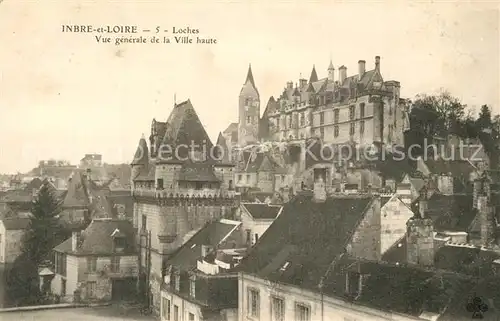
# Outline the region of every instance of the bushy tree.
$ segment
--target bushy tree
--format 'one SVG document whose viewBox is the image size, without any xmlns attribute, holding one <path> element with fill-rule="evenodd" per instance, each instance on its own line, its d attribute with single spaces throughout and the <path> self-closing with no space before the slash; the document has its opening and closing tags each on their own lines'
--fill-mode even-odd
<svg viewBox="0 0 500 321">
<path fill-rule="evenodd" d="M 25 235 L 23 245 L 23 252 L 30 260 L 38 265 L 46 260 L 50 259 L 53 248 L 61 242 L 67 234 L 61 225 L 59 219 L 59 215 L 61 211 L 61 201 L 54 195 L 54 191 L 50 185 L 45 182 L 41 187 L 32 205 L 30 223 Z"/>
</svg>

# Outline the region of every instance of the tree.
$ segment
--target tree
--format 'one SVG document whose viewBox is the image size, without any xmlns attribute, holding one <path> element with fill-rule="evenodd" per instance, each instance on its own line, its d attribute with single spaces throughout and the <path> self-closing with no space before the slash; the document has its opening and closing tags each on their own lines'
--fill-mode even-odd
<svg viewBox="0 0 500 321">
<path fill-rule="evenodd" d="M 492 129 L 492 125 L 493 125 L 492 121 L 492 117 L 490 108 L 486 105 L 482 105 L 480 113 L 478 118 L 476 121 L 476 126 L 479 131 L 481 131 L 485 129 Z"/>
<path fill-rule="evenodd" d="M 54 194 L 53 188 L 46 182 L 43 183 L 32 205 L 30 223 L 23 242 L 23 253 L 34 263 L 38 265 L 50 258 L 53 248 L 61 242 L 66 234 L 59 222 L 59 215 L 61 211 L 61 202 Z"/>
<path fill-rule="evenodd" d="M 429 95 L 423 94 L 417 95 L 415 100 L 412 103 L 412 110 L 425 110 L 433 112 L 436 116 L 431 119 L 426 119 L 426 121 L 432 123 L 432 130 L 431 135 L 443 135 L 443 134 L 457 131 L 465 117 L 466 105 L 461 103 L 459 99 L 451 95 L 448 91 L 443 90 L 437 95 Z"/>
</svg>

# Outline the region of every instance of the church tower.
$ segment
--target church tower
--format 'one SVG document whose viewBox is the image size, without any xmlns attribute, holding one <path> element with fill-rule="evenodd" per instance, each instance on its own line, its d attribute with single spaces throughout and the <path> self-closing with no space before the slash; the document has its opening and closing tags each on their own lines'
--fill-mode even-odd
<svg viewBox="0 0 500 321">
<path fill-rule="evenodd" d="M 260 99 L 259 94 L 254 82 L 251 66 L 249 64 L 249 67 L 246 79 L 239 96 L 239 111 L 238 134 L 238 145 L 241 147 L 258 142 L 260 113 Z"/>
</svg>

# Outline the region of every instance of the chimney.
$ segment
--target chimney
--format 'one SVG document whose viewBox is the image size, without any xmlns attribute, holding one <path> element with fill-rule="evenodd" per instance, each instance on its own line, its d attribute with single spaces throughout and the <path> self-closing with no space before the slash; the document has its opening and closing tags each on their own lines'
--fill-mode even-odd
<svg viewBox="0 0 500 321">
<path fill-rule="evenodd" d="M 202 245 L 201 248 L 201 254 L 202 258 L 206 257 L 210 252 L 212 249 L 213 248 L 209 245 Z"/>
<path fill-rule="evenodd" d="M 342 85 L 346 78 L 347 78 L 346 73 L 347 68 L 343 65 L 339 68 L 339 83 Z"/>
<path fill-rule="evenodd" d="M 307 84 L 307 79 L 300 78 L 302 79 L 299 80 L 300 89 L 304 88 Z"/>
<path fill-rule="evenodd" d="M 358 70 L 359 78 L 360 80 L 363 76 L 365 72 L 365 68 L 366 62 L 365 60 L 359 60 L 358 63 Z"/>
<path fill-rule="evenodd" d="M 407 221 L 407 231 L 406 235 L 407 241 L 407 262 L 411 264 L 416 264 L 424 266 L 432 266 L 434 262 L 434 236 L 433 223 L 431 219 L 414 216 Z"/>
<path fill-rule="evenodd" d="M 421 218 L 425 218 L 426 216 L 426 212 L 428 208 L 428 193 L 427 186 L 423 186 L 419 192 L 419 197 L 418 212 L 418 216 Z"/>
<path fill-rule="evenodd" d="M 288 83 L 287 81 L 287 89 L 293 89 L 293 82 L 289 81 Z"/>
<path fill-rule="evenodd" d="M 79 231 L 73 231 L 72 234 L 72 251 L 75 252 L 76 252 L 80 245 L 79 243 L 80 243 L 81 232 Z"/>
<path fill-rule="evenodd" d="M 478 192 L 477 199 L 477 208 L 479 213 L 481 242 L 483 246 L 488 246 L 495 241 L 495 222 L 492 208 L 490 203 L 489 190 L 489 182 L 483 178 L 481 181 L 481 188 Z"/>
<path fill-rule="evenodd" d="M 438 188 L 442 195 L 453 195 L 454 191 L 453 176 L 450 172 L 449 174 L 443 174 L 438 176 Z"/>
<path fill-rule="evenodd" d="M 380 71 L 380 56 L 375 56 L 375 69 L 379 71 Z"/>
<path fill-rule="evenodd" d="M 314 169 L 314 189 L 313 187 L 314 200 L 318 202 L 323 202 L 325 201 L 327 197 L 326 188 L 326 169 L 324 168 L 316 168 L 318 169 Z"/>
</svg>

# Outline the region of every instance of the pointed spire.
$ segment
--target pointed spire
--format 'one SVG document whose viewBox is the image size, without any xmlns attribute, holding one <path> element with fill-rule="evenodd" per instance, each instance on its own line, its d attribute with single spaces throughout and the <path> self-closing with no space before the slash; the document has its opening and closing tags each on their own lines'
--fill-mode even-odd
<svg viewBox="0 0 500 321">
<path fill-rule="evenodd" d="M 330 72 L 330 70 L 334 70 L 334 68 L 333 63 L 331 58 L 330 61 L 328 69 Z"/>
<path fill-rule="evenodd" d="M 315 65 L 313 65 L 313 66 L 310 77 L 309 81 L 310 83 L 318 81 L 318 78 L 317 73 L 315 69 Z"/>
<path fill-rule="evenodd" d="M 143 134 L 140 140 L 136 151 L 134 155 L 134 158 L 131 164 L 132 165 L 148 165 L 149 161 L 149 153 L 147 143 Z"/>
<path fill-rule="evenodd" d="M 249 64 L 249 66 L 246 79 L 245 83 L 249 82 L 255 87 L 254 79 L 253 76 L 251 66 L 251 64 Z"/>
</svg>

